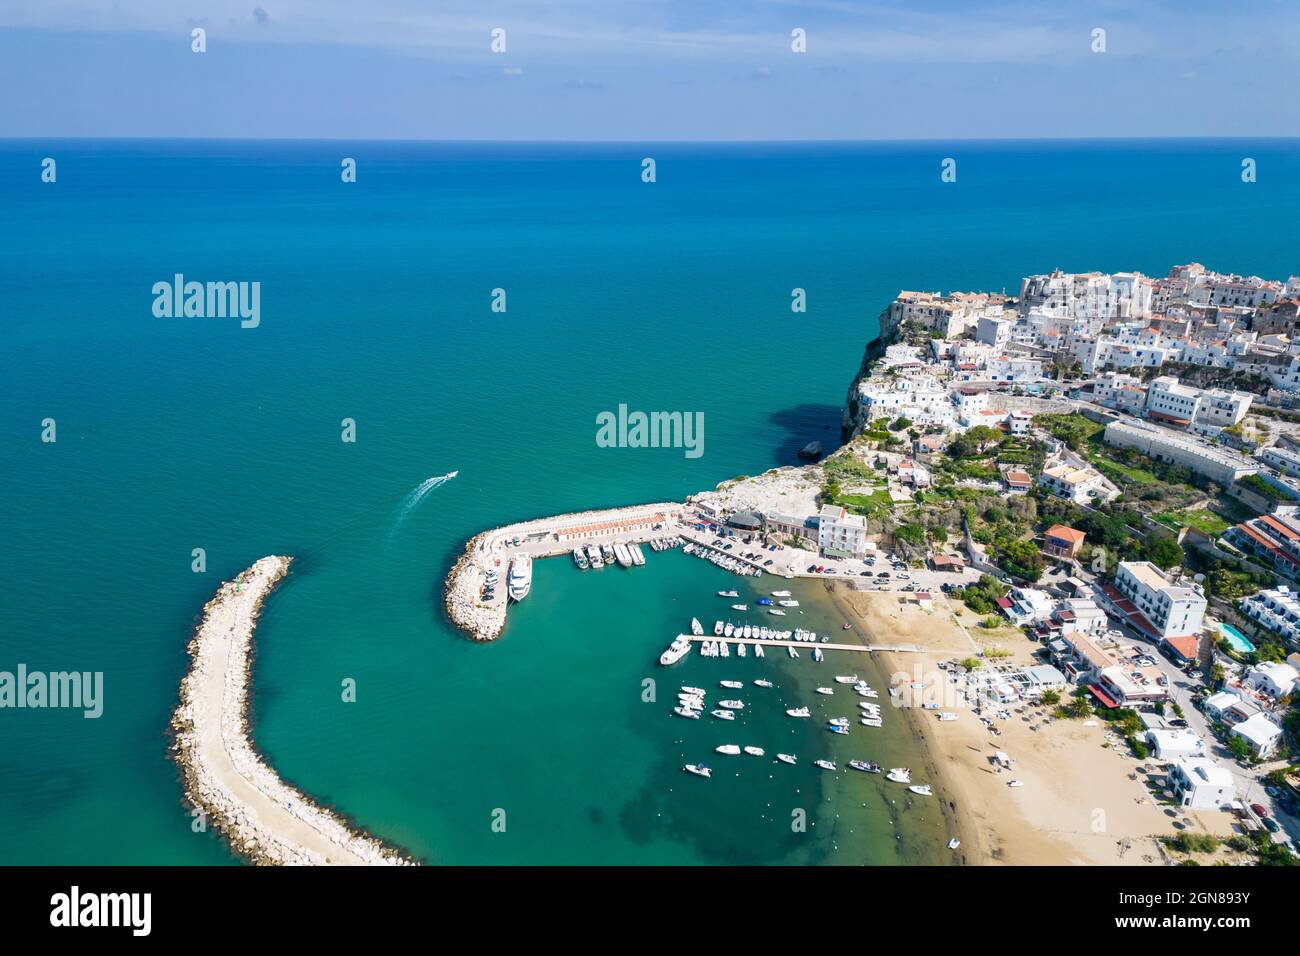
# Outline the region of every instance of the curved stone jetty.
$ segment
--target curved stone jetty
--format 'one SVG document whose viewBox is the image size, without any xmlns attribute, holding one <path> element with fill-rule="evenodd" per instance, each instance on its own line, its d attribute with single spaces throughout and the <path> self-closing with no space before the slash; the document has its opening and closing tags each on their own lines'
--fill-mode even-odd
<svg viewBox="0 0 1300 956">
<path fill-rule="evenodd" d="M 204 609 L 203 618 L 188 648 L 192 664 L 180 686 L 180 702 L 171 723 L 175 738 L 174 754 L 183 774 L 187 799 L 203 811 L 238 853 L 258 865 L 411 865 L 411 861 L 397 850 L 347 824 L 338 814 L 314 804 L 307 796 L 282 781 L 254 748 L 247 719 L 253 633 L 263 602 L 287 572 L 292 558 L 270 555 L 259 560 L 233 581 L 224 582 Z"/>
</svg>

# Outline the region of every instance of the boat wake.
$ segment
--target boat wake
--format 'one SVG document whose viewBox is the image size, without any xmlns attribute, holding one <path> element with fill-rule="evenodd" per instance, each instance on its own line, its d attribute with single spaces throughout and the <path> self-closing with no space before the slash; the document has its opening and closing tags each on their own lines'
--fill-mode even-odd
<svg viewBox="0 0 1300 956">
<path fill-rule="evenodd" d="M 454 471 L 447 474 L 428 478 L 415 487 L 404 499 L 400 508 L 394 530 L 398 528 L 429 492 L 457 476 L 459 471 Z"/>
</svg>

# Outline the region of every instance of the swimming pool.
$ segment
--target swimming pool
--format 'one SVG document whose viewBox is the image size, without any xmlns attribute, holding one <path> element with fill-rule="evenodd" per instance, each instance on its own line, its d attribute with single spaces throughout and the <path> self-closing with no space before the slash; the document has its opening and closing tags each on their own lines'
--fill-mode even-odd
<svg viewBox="0 0 1300 956">
<path fill-rule="evenodd" d="M 1233 650 L 1242 653 L 1252 653 L 1255 649 L 1254 645 L 1236 628 L 1225 623 L 1219 623 L 1220 631 Z"/>
</svg>

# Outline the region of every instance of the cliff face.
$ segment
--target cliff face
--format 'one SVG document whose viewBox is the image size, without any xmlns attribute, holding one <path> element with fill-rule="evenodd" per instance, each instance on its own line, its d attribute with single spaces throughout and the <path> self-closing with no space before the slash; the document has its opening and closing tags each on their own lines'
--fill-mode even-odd
<svg viewBox="0 0 1300 956">
<path fill-rule="evenodd" d="M 841 427 L 841 443 L 847 443 L 858 434 L 866 423 L 863 418 L 858 389 L 859 383 L 869 376 L 869 368 L 871 363 L 883 355 L 887 341 L 882 337 L 878 337 L 867 344 L 858 370 L 848 388 Z"/>
</svg>

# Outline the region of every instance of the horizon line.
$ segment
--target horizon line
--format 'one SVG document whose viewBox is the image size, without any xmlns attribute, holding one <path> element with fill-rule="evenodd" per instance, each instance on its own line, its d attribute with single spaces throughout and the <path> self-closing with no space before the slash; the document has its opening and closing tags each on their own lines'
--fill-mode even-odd
<svg viewBox="0 0 1300 956">
<path fill-rule="evenodd" d="M 171 141 L 214 142 L 354 143 L 367 142 L 429 144 L 530 145 L 627 145 L 650 144 L 675 145 L 821 145 L 943 143 L 1052 143 L 1097 142 L 1231 142 L 1246 140 L 1258 142 L 1300 142 L 1300 136 L 1230 134 L 1171 136 L 1070 136 L 1048 137 L 919 137 L 907 138 L 885 137 L 795 139 L 536 139 L 462 138 L 454 139 L 368 136 L 351 137 L 205 136 L 160 136 L 154 135 L 118 136 L 52 134 L 46 135 L 0 136 L 0 142 L 26 142 L 56 140 L 75 141 L 167 142 Z"/>
</svg>

